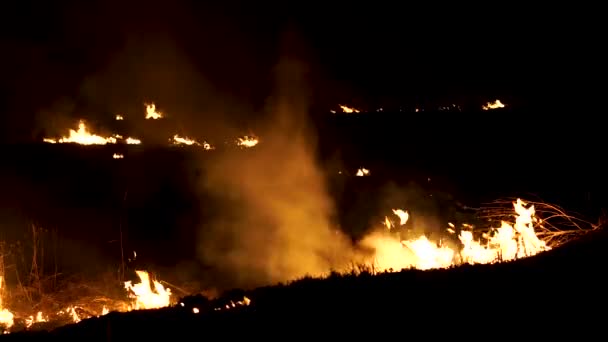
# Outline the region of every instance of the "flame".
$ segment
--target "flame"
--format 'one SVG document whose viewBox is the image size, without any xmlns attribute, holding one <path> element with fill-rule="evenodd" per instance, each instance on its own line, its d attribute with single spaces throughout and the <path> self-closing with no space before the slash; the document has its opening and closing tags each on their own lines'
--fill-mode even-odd
<svg viewBox="0 0 608 342">
<path fill-rule="evenodd" d="M 243 147 L 245 147 L 249 148 L 255 146 L 259 143 L 259 139 L 257 137 L 253 136 L 246 136 L 242 137 L 239 137 L 237 140 L 237 145 Z"/>
<path fill-rule="evenodd" d="M 113 155 L 113 159 L 123 159 L 124 157 L 124 155 L 123 154 L 115 153 Z"/>
<path fill-rule="evenodd" d="M 493 102 L 488 102 L 484 105 L 482 107 L 483 110 L 489 110 L 494 109 L 503 108 L 506 106 L 498 99 L 497 99 Z"/>
<path fill-rule="evenodd" d="M 339 105 L 343 113 L 358 113 L 361 112 L 357 109 L 352 107 L 349 107 L 345 105 Z"/>
<path fill-rule="evenodd" d="M 193 146 L 191 145 L 201 146 L 206 150 L 211 150 L 215 149 L 211 144 L 205 141 L 204 140 L 202 144 L 195 140 L 187 137 L 183 137 L 178 135 L 179 134 L 175 134 L 170 141 L 173 145 L 184 145 Z"/>
<path fill-rule="evenodd" d="M 131 298 L 135 299 L 133 309 L 137 310 L 142 309 L 152 309 L 166 307 L 170 305 L 171 290 L 169 288 L 165 289 L 158 281 L 153 281 L 154 288 L 151 287 L 149 274 L 145 271 L 135 271 L 140 279 L 140 283 L 134 284 L 130 281 L 125 282 L 125 288 L 130 292 Z"/>
<path fill-rule="evenodd" d="M 124 141 L 128 144 L 131 145 L 137 145 L 141 144 L 141 140 L 136 138 L 130 137 L 126 137 L 128 138 Z"/>
<path fill-rule="evenodd" d="M 356 176 L 362 177 L 363 176 L 368 176 L 370 175 L 370 171 L 368 169 L 364 168 L 359 168 L 357 171 Z"/>
<path fill-rule="evenodd" d="M 75 143 L 83 145 L 104 145 L 109 143 L 114 144 L 118 141 L 114 136 L 104 137 L 92 134 L 88 130 L 83 120 L 79 121 L 78 130 L 76 131 L 72 129 L 69 130 L 69 136 L 58 139 L 50 138 L 44 138 L 43 141 L 49 143 Z"/>
<path fill-rule="evenodd" d="M 115 120 L 120 121 L 124 120 L 124 117 L 121 115 L 116 115 L 115 118 Z"/>
<path fill-rule="evenodd" d="M 500 228 L 492 229 L 485 235 L 486 243 L 475 240 L 470 225 L 462 225 L 467 230 L 462 230 L 458 236 L 463 248 L 457 251 L 452 248 L 431 241 L 424 235 L 415 239 L 401 241 L 393 236 L 380 232 L 373 233 L 362 240 L 361 245 L 375 249 L 373 265 L 381 270 L 399 270 L 405 268 L 429 269 L 438 268 L 446 268 L 460 263 L 479 264 L 493 263 L 512 260 L 531 256 L 550 249 L 536 234 L 533 224 L 535 220 L 535 210 L 533 205 L 528 207 L 520 198 L 513 205 L 516 215 L 515 223 L 511 224 L 503 221 Z M 404 226 L 410 216 L 407 211 L 394 209 L 393 213 L 400 218 L 400 226 Z M 384 223 L 389 229 L 394 226 L 387 216 Z M 455 232 L 452 223 L 448 231 Z"/>
<path fill-rule="evenodd" d="M 24 320 L 26 321 L 25 322 L 26 328 L 30 328 L 32 325 L 36 323 L 47 322 L 48 320 L 47 318 L 43 317 L 43 313 L 40 311 L 39 311 L 36 316 L 30 316 Z"/>
<path fill-rule="evenodd" d="M 222 310 L 226 310 L 238 307 L 239 306 L 249 306 L 251 303 L 251 299 L 247 298 L 249 297 L 244 296 L 242 300 L 235 302 L 231 300 L 230 302 L 222 307 L 218 307 L 213 310 L 217 311 Z"/>
<path fill-rule="evenodd" d="M 146 108 L 146 119 L 153 119 L 155 120 L 163 118 L 163 114 L 160 112 L 156 111 L 156 105 L 153 103 L 149 104 L 145 104 Z"/>
<path fill-rule="evenodd" d="M 392 212 L 400 218 L 400 225 L 405 225 L 407 222 L 409 218 L 409 214 L 408 211 L 405 211 L 401 209 L 393 209 Z"/>
<path fill-rule="evenodd" d="M 4 277 L 0 275 L 0 325 L 2 325 L 7 329 L 8 329 L 13 326 L 14 322 L 14 316 L 12 312 L 5 308 L 3 308 L 2 301 L 2 296 L 1 296 L 3 288 L 4 282 Z"/>
<path fill-rule="evenodd" d="M 200 142 L 199 144 L 196 140 L 186 137 L 182 137 L 177 134 L 175 134 L 172 139 L 174 145 L 196 145 L 200 146 Z"/>
</svg>

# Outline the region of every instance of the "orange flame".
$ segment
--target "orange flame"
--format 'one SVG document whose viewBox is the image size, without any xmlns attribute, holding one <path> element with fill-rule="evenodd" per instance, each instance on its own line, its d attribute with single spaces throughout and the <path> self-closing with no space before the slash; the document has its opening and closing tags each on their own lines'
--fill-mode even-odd
<svg viewBox="0 0 608 342">
<path fill-rule="evenodd" d="M 374 266 L 382 270 L 399 270 L 405 268 L 429 269 L 436 268 L 446 268 L 460 263 L 479 264 L 493 263 L 512 260 L 531 256 L 550 249 L 545 242 L 538 238 L 533 227 L 535 210 L 533 205 L 526 208 L 526 203 L 519 199 L 513 204 L 516 215 L 515 223 L 502 222 L 501 228 L 491 229 L 485 237 L 487 241 L 483 243 L 474 239 L 470 224 L 463 227 L 467 229 L 460 232 L 459 238 L 463 246 L 460 250 L 456 250 L 431 241 L 424 235 L 416 239 L 400 241 L 395 237 L 383 232 L 375 232 L 364 238 L 361 244 L 375 249 Z M 400 226 L 404 225 L 409 217 L 408 212 L 401 210 L 392 210 L 400 219 Z M 384 224 L 390 229 L 395 225 L 386 216 Z M 450 224 L 449 232 L 454 233 L 454 225 Z"/>
<path fill-rule="evenodd" d="M 503 108 L 506 106 L 498 99 L 497 99 L 493 102 L 488 102 L 484 105 L 482 107 L 483 110 L 489 110 L 494 109 Z"/>
<path fill-rule="evenodd" d="M 85 123 L 81 120 L 79 123 L 77 131 L 72 129 L 69 130 L 69 136 L 58 139 L 50 138 L 44 138 L 43 141 L 49 143 L 75 143 L 83 145 L 104 145 L 109 143 L 114 144 L 118 141 L 114 136 L 104 137 L 90 133 L 87 128 Z"/>
<path fill-rule="evenodd" d="M 170 305 L 171 290 L 169 288 L 165 289 L 164 286 L 157 281 L 152 282 L 154 288 L 151 287 L 149 274 L 145 271 L 136 271 L 136 273 L 140 279 L 140 283 L 134 284 L 130 281 L 125 282 L 125 288 L 131 293 L 130 295 L 135 301 L 133 309 L 137 310 L 142 309 L 150 309 L 166 307 Z"/>
<path fill-rule="evenodd" d="M 156 105 L 153 103 L 149 104 L 145 104 L 146 108 L 146 119 L 151 119 L 155 120 L 163 118 L 163 114 L 162 113 L 157 111 L 156 109 Z"/>
</svg>

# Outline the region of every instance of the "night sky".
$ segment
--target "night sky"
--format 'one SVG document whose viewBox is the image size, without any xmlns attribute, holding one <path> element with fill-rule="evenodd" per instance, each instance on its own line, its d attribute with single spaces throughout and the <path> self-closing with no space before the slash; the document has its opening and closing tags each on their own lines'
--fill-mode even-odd
<svg viewBox="0 0 608 342">
<path fill-rule="evenodd" d="M 41 111 L 61 111 L 67 102 L 72 112 L 99 112 L 126 111 L 146 100 L 156 100 L 185 113 L 195 106 L 200 112 L 220 112 L 227 117 L 249 116 L 260 108 L 271 91 L 274 78 L 272 71 L 280 57 L 290 50 L 306 61 L 315 105 L 322 107 L 344 102 L 365 106 L 408 105 L 419 103 L 475 103 L 496 97 L 531 106 L 552 102 L 554 110 L 594 105 L 601 95 L 598 86 L 604 71 L 599 62 L 602 58 L 600 10 L 559 7 L 450 6 L 399 2 L 354 3 L 264 2 L 128 1 L 28 1 L 3 2 L 0 22 L 3 52 L 0 56 L 0 110 L 5 138 L 31 135 L 41 116 Z"/>
</svg>

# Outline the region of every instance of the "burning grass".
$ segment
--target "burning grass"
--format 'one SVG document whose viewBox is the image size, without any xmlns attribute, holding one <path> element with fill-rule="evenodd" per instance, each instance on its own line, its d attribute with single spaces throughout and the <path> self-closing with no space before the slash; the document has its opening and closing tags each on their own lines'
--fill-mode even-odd
<svg viewBox="0 0 608 342">
<path fill-rule="evenodd" d="M 534 228 L 537 236 L 549 246 L 554 249 L 575 238 L 598 229 L 603 226 L 602 222 L 595 224 L 574 215 L 568 214 L 565 209 L 555 205 L 537 201 L 528 201 L 529 204 L 534 206 L 537 216 L 540 218 L 534 222 Z M 478 218 L 492 222 L 501 221 L 507 219 L 511 214 L 510 205 L 515 199 L 501 199 L 485 205 L 478 209 Z"/>
<path fill-rule="evenodd" d="M 72 323 L 77 323 L 84 319 L 101 316 L 111 312 L 125 312 L 134 310 L 166 307 L 172 304 L 171 291 L 164 288 L 160 282 L 150 277 L 148 272 L 136 269 L 134 273 L 140 280 L 136 282 L 122 280 L 122 276 L 112 272 L 100 274 L 94 280 L 76 275 L 64 275 L 55 270 L 51 275 L 45 272 L 44 267 L 42 229 L 32 225 L 32 254 L 24 265 L 19 263 L 26 261 L 24 249 L 2 243 L 0 248 L 0 328 L 4 333 L 31 329 L 49 329 Z"/>
<path fill-rule="evenodd" d="M 454 242 L 449 244 L 442 240 L 435 242 L 423 235 L 414 239 L 400 240 L 399 228 L 405 225 L 412 214 L 403 209 L 392 209 L 393 218 L 386 217 L 381 231 L 375 231 L 362 240 L 354 256 L 354 261 L 337 272 L 328 272 L 325 276 L 335 277 L 341 274 L 362 275 L 377 275 L 408 269 L 426 270 L 476 264 L 491 264 L 526 258 L 558 247 L 582 234 L 598 230 L 600 225 L 595 225 L 565 213 L 563 209 L 553 205 L 537 202 L 527 202 L 518 199 L 497 201 L 477 209 L 478 218 L 490 222 L 489 227 L 481 229 L 465 224 L 460 227 L 450 224 L 446 231 L 447 240 L 451 235 Z M 34 248 L 29 275 L 23 279 L 14 271 L 17 285 L 8 289 L 4 281 L 0 282 L 2 293 L 0 305 L 0 320 L 6 332 L 41 328 L 48 329 L 94 317 L 99 317 L 111 312 L 126 312 L 136 310 L 168 307 L 175 304 L 185 308 L 184 301 L 178 301 L 170 288 L 151 278 L 149 272 L 136 270 L 135 275 L 139 278 L 139 282 L 117 278 L 115 274 L 106 274 L 104 278 L 91 281 L 73 276 L 67 277 L 57 274 L 47 276 L 41 273 L 37 252 Z M 208 305 L 209 310 L 219 311 L 250 305 L 251 299 L 244 294 L 240 299 L 232 296 L 221 304 Z M 12 254 L 3 249 L 0 281 L 14 270 L 15 266 L 5 264 Z M 203 310 L 203 305 L 189 305 L 192 313 L 197 314 Z M 39 246 L 37 229 L 33 227 L 34 246 Z M 182 291 L 185 296 L 191 293 Z"/>
</svg>

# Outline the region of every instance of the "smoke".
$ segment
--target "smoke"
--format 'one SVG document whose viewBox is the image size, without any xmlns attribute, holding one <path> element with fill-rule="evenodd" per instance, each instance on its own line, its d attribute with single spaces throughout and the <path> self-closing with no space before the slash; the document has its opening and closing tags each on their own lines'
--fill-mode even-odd
<svg viewBox="0 0 608 342">
<path fill-rule="evenodd" d="M 323 175 L 316 162 L 315 153 L 315 137 L 308 123 L 307 68 L 303 62 L 294 56 L 293 36 L 288 36 L 284 53 L 276 68 L 276 92 L 268 99 L 265 124 L 261 125 L 260 142 L 256 148 L 244 151 L 224 154 L 213 160 L 206 170 L 205 189 L 213 194 L 220 207 L 215 217 L 203 227 L 200 254 L 203 260 L 222 270 L 228 278 L 226 286 L 252 286 L 290 280 L 306 275 L 317 275 L 325 273 L 341 263 L 340 259 L 348 254 L 348 244 L 342 233 L 332 229 L 331 219 L 334 209 L 333 204 L 328 195 Z"/>
</svg>

